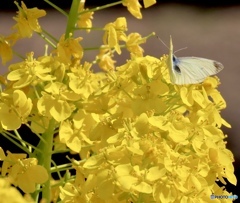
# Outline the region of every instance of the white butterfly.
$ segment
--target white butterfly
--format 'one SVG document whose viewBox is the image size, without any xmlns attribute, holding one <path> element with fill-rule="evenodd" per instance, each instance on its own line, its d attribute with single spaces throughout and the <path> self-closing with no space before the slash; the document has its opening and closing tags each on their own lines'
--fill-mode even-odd
<svg viewBox="0 0 240 203">
<path fill-rule="evenodd" d="M 170 44 L 168 62 L 168 66 L 170 77 L 171 82 L 174 84 L 180 85 L 189 84 L 195 84 L 203 82 L 208 76 L 214 75 L 221 71 L 224 67 L 221 63 L 213 60 L 203 58 L 195 57 L 181 57 L 177 58 L 173 53 L 173 50 L 172 39 L 170 35 Z"/>
</svg>

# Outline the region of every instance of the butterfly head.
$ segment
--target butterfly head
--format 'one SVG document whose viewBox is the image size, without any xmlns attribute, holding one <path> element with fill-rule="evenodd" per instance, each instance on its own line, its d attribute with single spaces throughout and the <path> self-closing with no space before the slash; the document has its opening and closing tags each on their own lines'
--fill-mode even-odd
<svg viewBox="0 0 240 203">
<path fill-rule="evenodd" d="M 170 76 L 170 79 L 173 84 L 175 84 L 174 80 L 175 81 L 176 80 L 175 76 L 175 72 L 180 74 L 181 72 L 181 71 L 178 65 L 178 61 L 177 57 L 173 54 L 173 48 L 172 39 L 170 35 L 170 41 L 169 52 L 167 64 Z"/>
</svg>

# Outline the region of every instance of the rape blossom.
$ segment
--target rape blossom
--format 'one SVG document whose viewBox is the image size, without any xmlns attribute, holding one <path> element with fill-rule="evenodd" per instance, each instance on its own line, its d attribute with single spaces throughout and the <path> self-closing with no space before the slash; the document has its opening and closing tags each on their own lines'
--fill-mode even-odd
<svg viewBox="0 0 240 203">
<path fill-rule="evenodd" d="M 46 13 L 44 10 L 40 10 L 37 8 L 28 9 L 24 3 L 25 2 L 21 2 L 21 7 L 19 6 L 17 2 L 15 2 L 15 3 L 19 9 L 18 13 L 16 17 L 14 17 L 14 20 L 18 23 L 12 27 L 17 30 L 16 32 L 19 36 L 19 38 L 23 38 L 28 37 L 28 38 L 32 36 L 33 32 L 38 32 L 38 33 L 42 31 L 38 21 L 38 18 L 42 17 L 46 15 Z"/>
</svg>

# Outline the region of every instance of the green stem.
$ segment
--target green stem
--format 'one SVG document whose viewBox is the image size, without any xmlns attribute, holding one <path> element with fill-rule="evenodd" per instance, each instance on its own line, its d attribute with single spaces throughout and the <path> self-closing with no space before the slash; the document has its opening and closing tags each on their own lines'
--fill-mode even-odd
<svg viewBox="0 0 240 203">
<path fill-rule="evenodd" d="M 51 167 L 51 173 L 56 172 L 58 174 L 58 178 L 60 181 L 62 178 L 60 171 L 58 170 L 58 165 L 52 160 L 52 163 L 56 171 L 53 171 Z M 65 168 L 64 169 L 65 169 Z M 64 171 L 65 171 L 65 170 Z"/>
<path fill-rule="evenodd" d="M 42 33 L 47 36 L 53 41 L 56 43 L 58 42 L 58 39 L 56 38 L 44 29 L 42 29 Z"/>
<path fill-rule="evenodd" d="M 73 169 L 72 163 L 63 164 L 61 165 L 57 165 L 53 162 L 52 162 L 54 166 L 54 167 L 51 168 L 51 173 L 57 172 L 57 173 L 61 171 L 65 171 L 68 170 Z"/>
<path fill-rule="evenodd" d="M 55 9 L 67 17 L 68 15 L 66 12 L 54 4 L 50 1 L 46 0 L 43 0 L 50 5 Z"/>
<path fill-rule="evenodd" d="M 68 39 L 69 38 L 71 33 L 73 34 L 73 33 L 75 29 L 75 25 L 78 18 L 78 10 L 80 1 L 78 0 L 73 0 L 72 3 L 69 14 L 68 19 L 65 35 L 65 39 Z"/>
<path fill-rule="evenodd" d="M 20 134 L 19 134 L 17 130 L 14 130 L 14 132 L 16 136 L 19 140 L 23 147 L 26 148 L 26 144 L 24 143 L 22 138 Z"/>
<path fill-rule="evenodd" d="M 111 49 L 109 47 L 105 47 L 101 46 L 99 47 L 94 47 L 84 48 L 84 51 L 98 50 L 101 49 L 108 49 L 106 48 Z M 155 34 L 153 31 L 151 34 L 147 35 L 147 36 L 142 38 L 142 39 L 146 39 L 146 40 L 151 37 L 155 35 Z M 125 48 L 128 46 L 125 44 L 119 44 L 119 47 L 121 48 Z M 143 43 L 138 43 L 141 44 Z"/>
<path fill-rule="evenodd" d="M 46 202 L 50 202 L 51 187 L 50 183 L 51 177 L 51 167 L 52 155 L 53 139 L 54 135 L 55 125 L 56 124 L 54 119 L 52 119 L 49 123 L 48 129 L 42 135 L 43 140 L 44 138 L 44 142 L 42 141 L 39 142 L 38 149 L 39 149 L 43 152 L 39 154 L 37 154 L 38 162 L 38 164 L 43 166 L 46 169 L 49 176 L 47 183 L 46 181 L 42 190 L 42 197 Z"/>
<path fill-rule="evenodd" d="M 74 29 L 77 30 L 93 30 L 100 31 L 104 31 L 104 29 L 103 28 L 95 27 L 80 27 L 82 28 L 77 27 L 77 28 Z"/>
<path fill-rule="evenodd" d="M 82 11 L 83 12 L 77 13 L 80 15 L 85 14 L 83 13 L 93 12 L 105 9 L 111 7 L 122 4 L 123 2 L 124 1 L 120 1 L 116 2 L 105 5 L 91 9 Z"/>
<path fill-rule="evenodd" d="M 56 48 L 56 45 L 43 34 L 41 33 L 36 33 L 50 45 L 54 48 Z"/>
<path fill-rule="evenodd" d="M 28 154 L 32 153 L 27 149 L 29 148 L 24 147 L 15 140 L 16 139 L 18 140 L 18 138 L 16 138 L 17 137 L 7 131 L 4 131 L 0 134 L 2 135 L 7 139 L 13 143 L 13 144 L 21 149 L 26 153 Z M 26 143 L 25 140 L 24 142 Z"/>
<path fill-rule="evenodd" d="M 13 53 L 17 56 L 23 60 L 27 57 L 24 57 L 18 53 L 13 50 Z"/>
</svg>

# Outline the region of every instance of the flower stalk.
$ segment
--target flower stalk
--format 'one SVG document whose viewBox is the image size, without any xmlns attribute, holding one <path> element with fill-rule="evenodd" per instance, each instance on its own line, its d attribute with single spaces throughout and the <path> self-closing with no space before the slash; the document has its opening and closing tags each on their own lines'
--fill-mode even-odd
<svg viewBox="0 0 240 203">
<path fill-rule="evenodd" d="M 56 127 L 56 123 L 54 119 L 52 119 L 49 123 L 49 125 L 47 129 L 42 135 L 42 141 L 41 139 L 37 147 L 40 151 L 40 152 L 41 153 L 37 152 L 36 156 L 38 160 L 39 165 L 42 165 L 46 170 L 49 177 L 51 177 L 51 167 L 52 157 L 53 143 L 54 131 Z M 44 184 L 43 188 L 42 189 L 42 197 L 46 202 L 50 202 L 51 200 L 50 201 L 51 190 L 50 179 L 48 179 Z"/>
<path fill-rule="evenodd" d="M 71 6 L 70 11 L 68 16 L 68 20 L 65 33 L 65 39 L 68 39 L 70 36 L 71 33 L 72 35 L 75 29 L 75 25 L 78 19 L 78 10 L 80 2 L 79 0 L 73 0 Z"/>
</svg>

